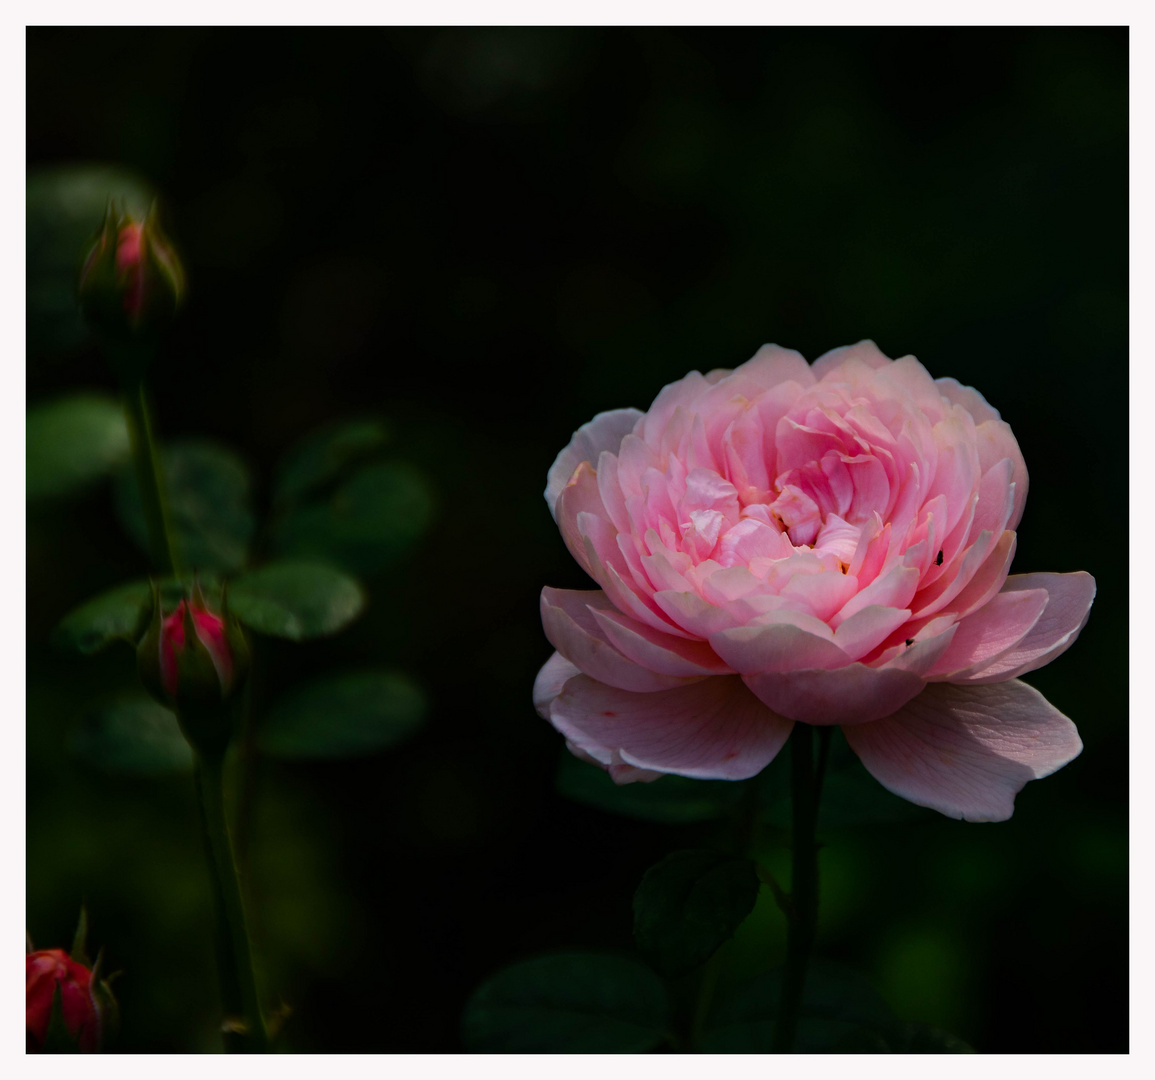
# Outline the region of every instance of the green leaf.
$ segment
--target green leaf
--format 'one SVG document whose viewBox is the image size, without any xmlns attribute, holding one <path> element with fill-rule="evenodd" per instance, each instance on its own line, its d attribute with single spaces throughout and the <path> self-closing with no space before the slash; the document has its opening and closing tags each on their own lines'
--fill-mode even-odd
<svg viewBox="0 0 1155 1080">
<path fill-rule="evenodd" d="M 109 198 L 116 198 L 125 209 L 142 219 L 154 198 L 153 190 L 139 176 L 122 169 L 99 165 L 81 165 L 38 170 L 28 173 L 26 187 L 26 263 L 27 335 L 29 351 L 38 356 L 57 356 L 76 350 L 86 341 L 87 331 L 79 312 L 76 294 L 77 279 L 88 244 L 100 227 Z"/>
<path fill-rule="evenodd" d="M 881 996 L 864 976 L 843 967 L 812 959 L 808 968 L 804 995 L 797 1028 L 795 1051 L 802 1053 L 828 1052 L 838 1048 L 842 1040 L 871 1038 L 869 1033 L 882 1031 L 895 1023 L 893 1015 Z M 720 999 L 710 1014 L 698 1050 L 705 1053 L 768 1053 L 780 998 L 782 970 L 776 969 L 748 980 Z"/>
<path fill-rule="evenodd" d="M 385 445 L 388 439 L 388 430 L 383 421 L 374 418 L 329 425 L 309 434 L 285 455 L 274 483 L 273 500 L 275 505 L 282 505 L 301 500 L 334 482 L 353 465 L 362 461 Z"/>
<path fill-rule="evenodd" d="M 134 645 L 144 631 L 150 608 L 150 587 L 148 581 L 137 581 L 118 586 L 89 600 L 66 615 L 53 633 L 53 642 L 61 648 L 74 650 L 84 655 L 95 654 L 117 640 L 123 640 Z"/>
<path fill-rule="evenodd" d="M 192 767 L 192 755 L 172 712 L 147 698 L 132 698 L 111 703 L 86 715 L 71 741 L 70 748 L 74 755 L 101 771 L 113 774 L 154 776 L 188 772 Z"/>
<path fill-rule="evenodd" d="M 251 479 L 246 463 L 228 449 L 212 442 L 195 441 L 173 444 L 161 452 L 161 465 L 176 557 L 183 567 L 232 573 L 245 565 L 256 522 L 250 503 Z M 149 548 L 146 522 L 134 470 L 126 467 L 117 479 L 117 508 L 126 531 L 147 552 Z"/>
<path fill-rule="evenodd" d="M 672 853 L 647 870 L 634 896 L 634 931 L 639 948 L 658 971 L 668 976 L 683 975 L 708 959 L 733 933 L 754 907 L 761 885 L 750 860 L 707 850 L 685 850 Z"/>
<path fill-rule="evenodd" d="M 463 1018 L 463 1041 L 468 1051 L 488 1053 L 643 1053 L 669 1040 L 670 1004 L 664 984 L 652 971 L 632 959 L 606 954 L 567 953 L 536 958 L 510 966 L 489 979 L 472 995 Z"/>
<path fill-rule="evenodd" d="M 420 727 L 427 710 L 426 696 L 406 675 L 397 672 L 374 670 L 323 677 L 298 688 L 277 702 L 263 720 L 258 738 L 261 749 L 269 755 L 284 758 L 341 758 L 378 752 L 404 741 Z"/>
<path fill-rule="evenodd" d="M 298 561 L 277 561 L 236 578 L 230 585 L 228 597 L 229 609 L 240 621 L 257 632 L 298 641 L 334 634 L 345 627 L 361 613 L 365 600 L 363 592 L 356 580 L 332 567 L 321 563 Z"/>
<path fill-rule="evenodd" d="M 664 776 L 653 782 L 616 785 L 605 771 L 566 752 L 562 755 L 556 780 L 556 790 L 564 797 L 609 813 L 639 820 L 671 824 L 683 824 L 720 819 L 732 812 L 743 793 L 743 783 L 737 782 L 696 780 L 675 776 Z"/>
<path fill-rule="evenodd" d="M 273 544 L 279 555 L 330 560 L 357 573 L 374 574 L 385 568 L 425 533 L 433 518 L 434 498 L 430 483 L 420 471 L 405 462 L 381 462 L 362 467 L 327 500 L 303 505 L 285 515 L 274 529 Z"/>
<path fill-rule="evenodd" d="M 122 406 L 111 396 L 93 393 L 82 393 L 40 404 L 28 411 L 26 423 L 26 496 L 32 499 L 66 496 L 82 490 L 114 471 L 130 454 L 130 444 Z"/>
</svg>

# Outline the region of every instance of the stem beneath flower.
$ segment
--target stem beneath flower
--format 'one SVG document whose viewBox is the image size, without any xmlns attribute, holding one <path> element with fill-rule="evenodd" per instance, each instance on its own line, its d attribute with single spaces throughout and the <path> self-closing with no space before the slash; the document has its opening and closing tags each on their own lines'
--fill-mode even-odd
<svg viewBox="0 0 1155 1080">
<path fill-rule="evenodd" d="M 792 876 L 787 928 L 787 955 L 777 1013 L 771 1039 L 771 1052 L 786 1053 L 793 1049 L 805 986 L 807 965 L 815 936 L 818 911 L 818 849 L 815 838 L 818 805 L 832 728 L 825 726 L 819 728 L 819 756 L 815 767 L 813 747 L 814 727 L 797 722 L 791 735 L 792 857 Z"/>
<path fill-rule="evenodd" d="M 267 1048 L 267 1037 L 259 1006 L 253 973 L 250 944 L 245 924 L 243 905 L 224 810 L 223 774 L 224 754 L 198 751 L 194 751 L 196 761 L 195 782 L 214 902 L 217 960 L 223 1010 L 222 1031 L 226 1050 L 232 1052 L 264 1052 Z"/>
<path fill-rule="evenodd" d="M 160 474 L 155 446 L 152 435 L 151 417 L 143 380 L 124 382 L 125 412 L 135 470 L 141 497 L 152 560 L 157 571 L 167 575 L 179 573 L 171 542 L 171 531 L 162 492 Z"/>
</svg>

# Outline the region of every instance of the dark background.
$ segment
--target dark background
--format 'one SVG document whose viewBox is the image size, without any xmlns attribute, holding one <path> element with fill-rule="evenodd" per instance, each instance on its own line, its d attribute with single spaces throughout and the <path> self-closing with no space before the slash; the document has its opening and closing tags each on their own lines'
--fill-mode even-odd
<svg viewBox="0 0 1155 1080">
<path fill-rule="evenodd" d="M 260 507 L 275 460 L 302 434 L 324 422 L 374 411 L 390 420 L 396 452 L 427 474 L 438 506 L 434 526 L 402 562 L 368 580 L 371 609 L 348 633 L 317 645 L 267 644 L 269 680 L 289 683 L 335 663 L 389 661 L 420 682 L 432 703 L 425 730 L 403 747 L 353 762 L 264 766 L 253 838 L 253 920 L 265 986 L 292 1007 L 288 1045 L 308 1051 L 454 1052 L 463 1002 L 500 965 L 550 948 L 631 946 L 630 896 L 646 866 L 694 837 L 685 829 L 617 818 L 554 793 L 561 740 L 531 709 L 532 677 L 549 652 L 536 612 L 540 586 L 583 587 L 541 499 L 546 471 L 574 428 L 605 408 L 648 405 L 662 385 L 692 370 L 737 366 L 768 340 L 815 356 L 863 337 L 980 389 L 1015 429 L 1031 475 L 1014 570 L 1092 571 L 1099 585 L 1090 623 L 1071 653 L 1027 679 L 1078 724 L 1086 750 L 1058 775 L 1024 789 L 1011 822 L 981 827 L 927 813 L 902 824 L 846 829 L 827 839 L 820 952 L 869 973 L 900 1016 L 945 1027 L 985 1052 L 1119 1052 L 1127 1050 L 1127 31 L 1075 30 L 522 30 L 30 30 L 27 40 L 29 170 L 89 160 L 127 167 L 155 185 L 191 278 L 190 302 L 151 378 L 161 437 L 207 434 L 237 449 L 256 469 Z M 134 679 L 128 649 L 85 661 L 52 651 L 47 636 L 62 615 L 93 592 L 146 570 L 98 489 L 82 505 L 30 507 L 28 523 L 28 927 L 38 946 L 67 945 L 81 897 L 120 982 L 123 1051 L 211 1049 L 213 996 L 206 902 L 188 779 L 126 779 L 97 774 L 61 751 L 87 702 Z M 29 404 L 77 387 L 116 387 L 92 346 L 44 350 L 29 335 Z M 763 903 L 726 953 L 726 979 L 781 959 L 781 917 Z"/>
</svg>

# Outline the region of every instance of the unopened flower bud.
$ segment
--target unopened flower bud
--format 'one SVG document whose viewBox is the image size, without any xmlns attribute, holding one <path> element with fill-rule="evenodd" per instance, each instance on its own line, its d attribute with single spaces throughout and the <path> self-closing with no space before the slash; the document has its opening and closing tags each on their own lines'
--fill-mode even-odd
<svg viewBox="0 0 1155 1080">
<path fill-rule="evenodd" d="M 136 220 L 110 203 L 100 228 L 92 241 L 81 270 L 78 289 L 81 308 L 88 323 L 110 343 L 121 346 L 150 339 L 170 323 L 184 295 L 185 276 L 174 248 L 161 229 L 155 203 L 143 221 Z"/>
<path fill-rule="evenodd" d="M 189 596 L 179 601 L 173 610 L 165 615 L 159 593 L 154 587 L 152 620 L 138 647 L 138 669 L 144 685 L 156 699 L 176 712 L 187 737 L 198 747 L 207 744 L 222 749 L 232 731 L 222 706 L 244 681 L 249 667 L 249 649 L 240 625 L 228 616 L 223 599 L 220 614 L 210 610 L 198 585 Z"/>
<path fill-rule="evenodd" d="M 94 1052 L 100 1049 L 107 1009 L 103 1000 L 108 990 L 87 966 L 71 958 L 63 949 L 48 949 L 26 953 L 26 1050 L 30 1053 L 52 1048 L 50 1034 L 55 1004 L 58 1000 L 64 1028 L 61 1036 L 66 1048 L 76 1048 L 83 1052 Z"/>
</svg>

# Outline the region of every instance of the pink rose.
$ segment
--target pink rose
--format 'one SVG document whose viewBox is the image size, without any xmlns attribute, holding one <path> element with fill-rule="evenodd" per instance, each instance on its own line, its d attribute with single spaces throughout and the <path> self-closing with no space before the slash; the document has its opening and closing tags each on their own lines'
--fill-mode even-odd
<svg viewBox="0 0 1155 1080">
<path fill-rule="evenodd" d="M 665 387 L 646 413 L 625 409 L 602 413 L 578 430 L 549 471 L 545 496 L 570 551 L 601 588 L 597 591 L 542 590 L 544 631 L 556 650 L 534 685 L 535 704 L 578 756 L 603 766 L 619 784 L 664 775 L 737 780 L 754 776 L 774 758 L 796 722 L 839 726 L 867 769 L 891 792 L 959 819 L 1004 820 L 1024 783 L 1057 770 L 1082 751 L 1075 725 L 1017 676 L 1046 664 L 1072 645 L 1088 616 L 1096 585 L 1088 573 L 1008 575 L 1027 491 L 1027 471 L 1011 429 L 977 391 L 948 378 L 934 380 L 913 356 L 892 362 L 869 341 L 831 351 L 809 366 L 799 353 L 769 344 L 738 369 L 695 373 Z"/>
</svg>

